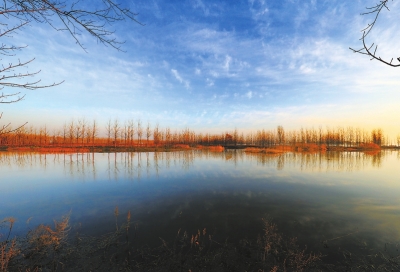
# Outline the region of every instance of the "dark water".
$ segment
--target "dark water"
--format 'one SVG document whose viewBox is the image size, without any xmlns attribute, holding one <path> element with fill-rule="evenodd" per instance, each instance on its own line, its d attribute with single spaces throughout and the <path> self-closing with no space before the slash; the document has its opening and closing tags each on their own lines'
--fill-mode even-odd
<svg viewBox="0 0 400 272">
<path fill-rule="evenodd" d="M 26 153 L 0 153 L 0 219 L 11 216 L 17 219 L 13 234 L 20 234 L 41 223 L 52 224 L 53 220 L 71 212 L 71 224 L 82 232 L 93 236 L 115 229 L 114 208 L 118 206 L 120 223 L 129 210 L 137 227 L 137 243 L 155 246 L 160 244 L 159 236 L 165 238 L 174 237 L 180 228 L 191 233 L 204 228 L 214 235 L 214 239 L 223 241 L 227 238 L 233 241 L 244 238 L 255 239 L 262 231 L 262 218 L 267 218 L 277 224 L 280 231 L 287 237 L 298 237 L 299 244 L 334 257 L 339 254 L 338 248 L 362 254 L 384 249 L 389 245 L 396 250 L 400 235 L 400 152 L 383 151 L 376 154 L 353 153 L 299 154 L 289 153 L 278 156 L 247 154 L 242 151 L 227 151 L 220 153 L 204 151 L 185 151 L 187 152 L 49 155 Z"/>
</svg>

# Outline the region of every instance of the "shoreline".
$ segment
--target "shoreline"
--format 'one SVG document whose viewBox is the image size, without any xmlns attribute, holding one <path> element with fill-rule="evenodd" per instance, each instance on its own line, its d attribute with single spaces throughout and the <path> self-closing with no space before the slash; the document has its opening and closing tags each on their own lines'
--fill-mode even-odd
<svg viewBox="0 0 400 272">
<path fill-rule="evenodd" d="M 309 153 L 332 152 L 366 152 L 375 154 L 383 150 L 400 150 L 400 147 L 396 146 L 380 146 L 373 144 L 365 144 L 358 146 L 331 146 L 311 144 L 281 145 L 266 147 L 251 145 L 253 146 L 233 145 L 213 145 L 209 146 L 201 145 L 192 146 L 181 144 L 169 146 L 136 146 L 132 147 L 120 146 L 93 146 L 89 147 L 85 146 L 69 147 L 47 146 L 37 147 L 39 146 L 10 147 L 4 146 L 0 148 L 0 152 L 30 152 L 51 154 L 76 153 L 103 153 L 136 152 L 170 152 L 194 150 L 207 150 L 215 152 L 222 152 L 231 149 L 240 149 L 247 153 L 257 153 L 262 154 L 277 155 L 290 152 Z"/>
</svg>

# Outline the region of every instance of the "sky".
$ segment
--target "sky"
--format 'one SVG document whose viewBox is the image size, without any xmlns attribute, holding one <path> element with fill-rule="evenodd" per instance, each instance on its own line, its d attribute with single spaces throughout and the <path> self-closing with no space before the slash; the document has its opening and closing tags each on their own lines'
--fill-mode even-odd
<svg viewBox="0 0 400 272">
<path fill-rule="evenodd" d="M 26 96 L 18 103 L 0 105 L 3 116 L 1 123 L 11 122 L 14 126 L 25 122 L 36 127 L 46 125 L 50 130 L 62 128 L 64 123 L 84 118 L 88 121 L 96 119 L 104 133 L 106 121 L 117 119 L 122 123 L 133 119 L 179 130 L 189 128 L 199 132 L 218 132 L 231 131 L 236 128 L 244 132 L 275 128 L 280 124 L 286 129 L 350 126 L 368 129 L 380 128 L 393 140 L 400 132 L 400 68 L 393 68 L 360 54 L 354 54 L 349 48 L 361 49 L 361 32 L 374 18 L 370 15 L 360 15 L 369 6 L 375 5 L 377 1 L 261 0 L 235 1 L 187 0 L 174 1 L 154 0 L 121 1 L 129 6 L 143 25 L 130 21 L 118 22 L 108 28 L 115 30 L 114 37 L 125 42 L 121 47 L 124 52 L 105 46 L 85 32 L 78 37 L 87 50 L 80 48 L 68 33 L 55 30 L 45 24 L 32 23 L 11 37 L 2 38 L 2 42 L 28 46 L 13 56 L 1 56 L 2 65 L 36 58 L 22 72 L 41 72 L 33 78 L 44 84 L 65 81 L 56 87 L 34 90 L 2 89 L 4 94 L 20 91 Z M 400 5 L 398 1 L 389 2 L 390 11 L 383 10 L 366 42 L 379 44 L 377 54 L 385 58 L 399 57 L 400 42 L 398 18 Z"/>
</svg>

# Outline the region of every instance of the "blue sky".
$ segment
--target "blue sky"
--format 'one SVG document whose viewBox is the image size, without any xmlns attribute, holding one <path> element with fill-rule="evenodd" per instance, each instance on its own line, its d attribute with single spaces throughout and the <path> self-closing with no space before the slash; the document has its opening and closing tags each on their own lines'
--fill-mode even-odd
<svg viewBox="0 0 400 272">
<path fill-rule="evenodd" d="M 360 48 L 361 30 L 372 20 L 372 16 L 360 16 L 367 6 L 375 5 L 375 1 L 320 1 L 316 0 L 246 1 L 219 1 L 193 0 L 183 1 L 130 1 L 131 9 L 140 14 L 136 17 L 144 26 L 130 22 L 122 22 L 112 26 L 117 39 L 125 41 L 120 52 L 99 43 L 84 33 L 80 38 L 88 52 L 83 51 L 67 33 L 58 32 L 43 24 L 32 24 L 13 36 L 11 43 L 29 46 L 13 57 L 2 56 L 2 62 L 7 63 L 36 58 L 27 71 L 42 70 L 36 78 L 47 84 L 66 80 L 60 85 L 52 88 L 23 92 L 27 95 L 22 102 L 2 106 L 4 123 L 10 121 L 15 125 L 27 121 L 34 126 L 46 125 L 52 129 L 62 128 L 63 123 L 82 118 L 89 120 L 96 119 L 103 130 L 107 120 L 117 118 L 122 122 L 131 119 L 176 129 L 191 128 L 197 131 L 220 132 L 232 130 L 236 127 L 243 131 L 255 131 L 262 128 L 273 129 L 280 124 L 286 128 L 351 126 L 369 129 L 379 127 L 393 139 L 400 131 L 400 68 L 392 68 L 350 51 L 349 47 Z M 383 57 L 398 57 L 400 49 L 398 15 L 400 11 L 399 2 L 389 2 L 391 11 L 383 12 L 367 41 L 379 43 L 378 53 Z M 4 89 L 3 93 L 10 93 L 12 89 Z"/>
</svg>

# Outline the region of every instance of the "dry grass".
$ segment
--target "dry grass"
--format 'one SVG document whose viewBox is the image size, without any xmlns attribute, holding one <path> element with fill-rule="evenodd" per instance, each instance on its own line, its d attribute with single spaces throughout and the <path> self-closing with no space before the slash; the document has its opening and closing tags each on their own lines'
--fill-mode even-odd
<svg viewBox="0 0 400 272">
<path fill-rule="evenodd" d="M 221 152 L 225 150 L 223 146 L 219 145 L 215 146 L 210 146 L 198 145 L 197 144 L 196 149 L 203 149 L 215 152 Z"/>
<path fill-rule="evenodd" d="M 293 147 L 293 150 L 297 152 L 313 152 L 311 153 L 318 152 L 323 152 L 327 151 L 328 148 L 327 147 L 325 144 L 318 145 L 316 144 L 312 144 L 308 143 L 310 144 L 298 144 Z"/>
<path fill-rule="evenodd" d="M 126 223 L 118 224 L 119 211 L 117 206 L 114 212 L 116 219 L 116 231 L 97 237 L 87 237 L 76 233 L 75 238 L 70 236 L 69 215 L 65 216 L 59 221 L 54 221 L 54 228 L 42 224 L 29 232 L 26 239 L 9 239 L 14 219 L 10 218 L 3 220 L 0 225 L 7 229 L 6 235 L 0 237 L 0 272 L 13 271 L 149 271 L 256 271 L 263 272 L 272 271 L 276 272 L 287 271 L 399 271 L 400 267 L 398 253 L 392 256 L 387 252 L 368 256 L 358 256 L 343 250 L 344 262 L 337 265 L 326 265 L 322 262 L 323 258 L 322 254 L 309 252 L 306 248 L 301 248 L 297 243 L 296 238 L 287 238 L 280 233 L 276 224 L 269 220 L 263 220 L 263 231 L 256 241 L 243 239 L 236 243 L 226 241 L 219 241 L 213 233 L 204 228 L 199 229 L 192 234 L 179 230 L 172 242 L 160 238 L 161 244 L 158 248 L 136 247 L 134 239 L 129 239 L 131 220 L 130 211 L 126 216 Z M 138 228 L 134 228 L 135 236 Z"/>
<path fill-rule="evenodd" d="M 16 239 L 15 238 L 10 240 L 10 236 L 15 220 L 14 218 L 10 217 L 11 218 L 7 218 L 0 222 L 0 227 L 4 227 L 8 225 L 8 230 L 7 237 L 3 240 L 5 241 L 1 241 L 2 237 L 1 233 L 0 236 L 0 272 L 4 272 L 8 271 L 8 266 L 9 268 L 10 261 L 18 255 L 19 255 L 20 251 L 16 243 Z"/>
<path fill-rule="evenodd" d="M 8 267 L 10 263 L 11 260 L 18 255 L 20 251 L 19 250 L 16 244 L 16 239 L 13 239 L 10 241 L 0 243 L 0 272 L 4 272 L 8 271 Z"/>
<path fill-rule="evenodd" d="M 179 230 L 174 241 L 170 243 L 160 237 L 161 246 L 157 248 L 136 248 L 129 236 L 131 221 L 131 215 L 128 211 L 125 224 L 118 225 L 119 210 L 116 206 L 114 213 L 116 220 L 116 231 L 97 237 L 86 237 L 78 234 L 74 239 L 68 237 L 70 232 L 69 221 L 69 215 L 65 216 L 59 221 L 54 221 L 54 227 L 40 225 L 29 232 L 26 239 L 14 240 L 1 243 L 1 272 L 12 271 L 132 271 L 249 271 L 280 271 L 281 267 L 295 267 L 299 269 L 309 266 L 318 260 L 317 255 L 308 255 L 303 251 L 296 251 L 294 242 L 287 245 L 293 246 L 287 259 L 286 264 L 276 260 L 277 255 L 284 256 L 288 251 L 281 250 L 282 246 L 287 244 L 278 233 L 275 225 L 265 222 L 265 231 L 262 239 L 256 243 L 243 242 L 238 246 L 224 242 L 215 241 L 213 234 L 205 228 L 200 229 L 191 235 Z M 10 226 L 13 220 L 6 219 Z M 245 252 L 251 251 L 250 256 Z"/>
<path fill-rule="evenodd" d="M 219 145 L 217 146 L 208 146 L 208 150 L 215 152 L 222 152 L 224 151 L 224 147 Z"/>
<path fill-rule="evenodd" d="M 184 149 L 191 149 L 189 145 L 185 144 L 176 144 L 171 148 Z"/>
<path fill-rule="evenodd" d="M 380 146 L 374 143 L 368 143 L 364 144 L 360 144 L 359 148 L 363 150 L 380 150 L 381 148 Z"/>
<path fill-rule="evenodd" d="M 262 148 L 248 147 L 250 148 L 246 148 L 244 151 L 248 153 L 256 153 L 272 155 L 278 155 L 286 152 L 288 151 L 284 149 L 272 148 Z"/>
<path fill-rule="evenodd" d="M 322 254 L 320 253 L 316 254 L 311 252 L 307 252 L 306 248 L 301 250 L 297 244 L 297 238 L 292 238 L 284 239 L 282 235 L 278 231 L 277 225 L 267 220 L 263 219 L 264 227 L 264 234 L 257 239 L 257 245 L 261 248 L 260 255 L 261 263 L 263 266 L 263 271 L 297 271 L 301 272 L 307 270 L 314 269 L 321 260 Z"/>
<path fill-rule="evenodd" d="M 257 153 L 273 155 L 277 155 L 288 152 L 303 152 L 307 153 L 324 152 L 328 149 L 326 145 L 324 144 L 320 145 L 314 144 L 296 144 L 294 145 L 279 145 L 271 147 L 266 148 L 254 147 L 250 147 L 245 149 L 245 152 L 252 153 Z"/>
<path fill-rule="evenodd" d="M 66 242 L 68 235 L 69 230 L 70 232 L 69 222 L 70 216 L 66 215 L 59 221 L 54 220 L 54 230 L 50 226 L 42 225 L 42 224 L 33 230 L 29 231 L 27 236 L 29 242 L 34 249 L 40 251 L 47 247 L 52 247 L 56 250 L 64 243 Z"/>
<path fill-rule="evenodd" d="M 90 148 L 76 147 L 12 147 L 8 148 L 8 151 L 19 152 L 34 152 L 42 154 L 49 154 L 70 153 L 85 153 L 90 152 Z"/>
</svg>

